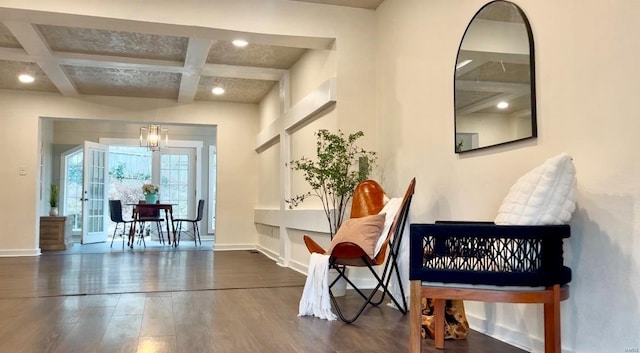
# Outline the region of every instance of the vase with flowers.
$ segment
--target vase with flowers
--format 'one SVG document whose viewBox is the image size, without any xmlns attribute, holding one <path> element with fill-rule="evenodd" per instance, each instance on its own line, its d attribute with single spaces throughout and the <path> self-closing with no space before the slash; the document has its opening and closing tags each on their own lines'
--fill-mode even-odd
<svg viewBox="0 0 640 353">
<path fill-rule="evenodd" d="M 158 201 L 159 186 L 155 184 L 150 183 L 146 183 L 142 185 L 142 190 L 145 197 L 145 202 L 149 204 L 154 204 Z"/>
</svg>

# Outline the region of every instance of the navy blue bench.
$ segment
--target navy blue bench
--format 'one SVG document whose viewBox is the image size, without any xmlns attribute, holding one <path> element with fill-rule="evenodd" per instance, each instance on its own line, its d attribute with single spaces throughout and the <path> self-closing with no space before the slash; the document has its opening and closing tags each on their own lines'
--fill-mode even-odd
<svg viewBox="0 0 640 353">
<path fill-rule="evenodd" d="M 560 353 L 560 301 L 569 298 L 569 283 L 571 279 L 571 269 L 563 265 L 563 240 L 570 237 L 570 227 L 566 225 L 527 226 L 497 225 L 490 222 L 437 222 L 433 224 L 410 224 L 410 304 L 410 352 L 421 352 L 421 297 L 431 298 L 434 306 L 435 330 L 435 348 L 444 349 L 444 311 L 445 301 L 455 299 L 492 302 L 544 304 L 545 353 Z"/>
</svg>

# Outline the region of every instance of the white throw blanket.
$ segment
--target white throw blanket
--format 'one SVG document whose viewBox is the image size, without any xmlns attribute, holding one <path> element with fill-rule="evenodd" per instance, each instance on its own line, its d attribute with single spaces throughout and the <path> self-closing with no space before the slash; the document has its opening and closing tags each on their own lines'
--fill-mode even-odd
<svg viewBox="0 0 640 353">
<path fill-rule="evenodd" d="M 332 312 L 331 307 L 328 283 L 328 279 L 329 255 L 315 253 L 311 253 L 310 259 L 308 273 L 303 292 L 299 305 L 299 312 L 298 316 L 314 316 L 318 318 L 332 321 L 337 319 L 336 315 Z"/>
<path fill-rule="evenodd" d="M 324 255 L 316 253 L 312 253 L 310 259 L 308 273 L 303 292 L 299 305 L 299 312 L 298 316 L 314 316 L 322 319 L 333 320 L 337 319 L 336 315 L 331 311 L 331 307 L 328 282 L 329 255 Z M 408 260 L 409 248 L 409 222 L 407 218 L 401 243 L 399 248 L 398 261 L 398 265 L 405 298 L 408 302 L 409 276 Z M 392 198 L 386 203 L 384 207 L 379 213 L 386 213 L 385 225 L 376 245 L 375 254 L 377 255 L 389 231 L 394 219 L 402 204 L 402 198 Z M 395 271 L 392 274 L 390 291 L 397 300 L 401 302 L 402 295 L 400 293 L 400 289 Z M 395 307 L 392 302 L 388 305 Z"/>
</svg>

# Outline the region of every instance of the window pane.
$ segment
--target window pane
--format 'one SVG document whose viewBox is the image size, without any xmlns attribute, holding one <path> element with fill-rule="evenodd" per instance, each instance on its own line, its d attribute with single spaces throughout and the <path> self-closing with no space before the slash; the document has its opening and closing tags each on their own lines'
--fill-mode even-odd
<svg viewBox="0 0 640 353">
<path fill-rule="evenodd" d="M 161 169 L 160 173 L 161 187 L 163 195 L 163 201 L 174 204 L 173 209 L 174 217 L 179 218 L 189 217 L 188 210 L 188 176 L 189 172 L 188 167 L 188 155 L 161 155 Z"/>
</svg>

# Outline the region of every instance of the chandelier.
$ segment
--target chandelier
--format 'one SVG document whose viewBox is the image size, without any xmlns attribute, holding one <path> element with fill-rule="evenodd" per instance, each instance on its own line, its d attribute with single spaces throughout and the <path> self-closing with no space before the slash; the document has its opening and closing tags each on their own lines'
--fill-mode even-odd
<svg viewBox="0 0 640 353">
<path fill-rule="evenodd" d="M 154 125 L 152 124 L 145 127 L 140 127 L 140 147 L 147 147 L 151 151 L 158 151 L 162 147 L 166 147 L 168 143 L 168 130 L 160 126 L 162 125 Z"/>
</svg>

